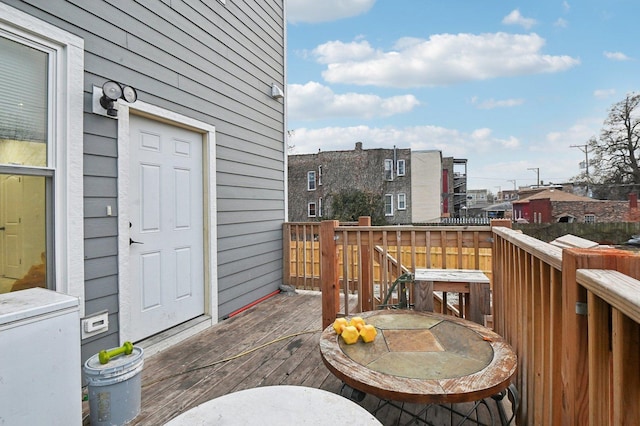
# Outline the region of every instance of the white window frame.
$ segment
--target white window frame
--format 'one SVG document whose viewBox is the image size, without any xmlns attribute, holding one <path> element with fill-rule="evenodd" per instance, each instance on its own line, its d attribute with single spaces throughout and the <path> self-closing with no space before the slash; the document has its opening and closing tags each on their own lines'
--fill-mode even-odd
<svg viewBox="0 0 640 426">
<path fill-rule="evenodd" d="M 385 216 L 392 216 L 394 215 L 394 211 L 393 194 L 385 194 L 384 197 L 384 204 Z M 390 212 L 387 212 L 387 206 L 391 207 L 390 208 Z"/>
<path fill-rule="evenodd" d="M 310 191 L 315 191 L 316 189 L 316 172 L 314 171 L 308 171 L 307 174 L 307 190 Z M 311 179 L 311 176 L 313 176 L 313 179 Z M 313 188 L 312 185 L 312 181 L 313 183 Z"/>
<path fill-rule="evenodd" d="M 317 213 L 318 217 L 322 217 L 323 215 L 322 209 L 323 205 L 323 200 L 321 196 L 318 200 L 317 211 Z"/>
<path fill-rule="evenodd" d="M 317 184 L 318 186 L 322 186 L 322 165 L 319 165 L 318 168 L 317 180 Z"/>
<path fill-rule="evenodd" d="M 55 291 L 79 298 L 80 316 L 84 316 L 84 235 L 83 168 L 84 45 L 83 39 L 30 15 L 0 2 L 0 32 L 41 46 L 55 57 L 50 63 L 54 65 L 50 72 L 49 115 L 53 120 L 49 133 L 48 147 L 49 169 L 54 172 L 54 198 L 53 223 L 54 230 L 53 255 L 47 259 L 54 259 L 54 273 Z"/>
<path fill-rule="evenodd" d="M 397 210 L 406 210 L 406 194 L 404 193 L 401 193 L 397 194 Z"/>
<path fill-rule="evenodd" d="M 389 181 L 393 181 L 393 160 L 391 159 L 385 159 L 384 162 L 384 176 L 385 180 Z"/>
<path fill-rule="evenodd" d="M 596 223 L 596 215 L 594 214 L 585 214 L 583 219 L 584 221 L 584 223 Z"/>
<path fill-rule="evenodd" d="M 405 176 L 406 172 L 406 164 L 404 159 L 400 159 L 398 160 L 397 161 L 397 176 Z"/>
<path fill-rule="evenodd" d="M 315 202 L 309 202 L 308 205 L 307 216 L 310 217 L 316 217 L 317 215 L 317 206 Z M 313 205 L 314 213 L 315 214 L 311 214 L 311 211 Z"/>
</svg>

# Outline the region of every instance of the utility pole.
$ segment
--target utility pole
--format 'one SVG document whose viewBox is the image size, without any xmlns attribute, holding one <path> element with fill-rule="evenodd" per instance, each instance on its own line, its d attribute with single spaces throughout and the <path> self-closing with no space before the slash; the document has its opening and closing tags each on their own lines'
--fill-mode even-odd
<svg viewBox="0 0 640 426">
<path fill-rule="evenodd" d="M 526 169 L 529 170 L 536 171 L 537 175 L 537 187 L 541 186 L 540 185 L 539 168 L 530 168 Z"/>
<path fill-rule="evenodd" d="M 508 181 L 513 183 L 514 187 L 513 190 L 514 188 L 514 192 L 517 188 L 516 187 L 516 180 L 514 179 L 512 180 L 508 180 Z"/>
<path fill-rule="evenodd" d="M 585 145 L 570 145 L 571 148 L 577 148 L 581 150 L 581 151 L 585 153 L 585 174 L 587 186 L 587 194 L 589 194 L 589 180 L 590 182 L 589 173 L 589 169 L 588 148 L 588 144 L 583 144 Z"/>
</svg>

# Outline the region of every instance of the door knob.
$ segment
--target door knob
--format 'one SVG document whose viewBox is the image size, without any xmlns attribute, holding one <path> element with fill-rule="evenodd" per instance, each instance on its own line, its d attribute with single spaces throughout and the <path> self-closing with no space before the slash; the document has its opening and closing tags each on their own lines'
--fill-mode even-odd
<svg viewBox="0 0 640 426">
<path fill-rule="evenodd" d="M 129 240 L 130 245 L 135 244 L 145 244 L 142 242 L 134 241 L 131 237 Z"/>
</svg>

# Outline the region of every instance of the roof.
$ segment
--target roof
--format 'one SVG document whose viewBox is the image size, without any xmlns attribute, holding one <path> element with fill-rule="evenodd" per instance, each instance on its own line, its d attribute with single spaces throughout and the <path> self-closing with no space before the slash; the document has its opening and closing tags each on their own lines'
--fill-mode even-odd
<svg viewBox="0 0 640 426">
<path fill-rule="evenodd" d="M 513 204 L 518 204 L 527 203 L 532 200 L 541 199 L 548 199 L 551 201 L 572 201 L 591 202 L 595 202 L 599 201 L 591 198 L 577 195 L 571 193 L 556 189 L 548 189 L 532 195 L 526 198 L 518 200 L 513 202 Z"/>
</svg>

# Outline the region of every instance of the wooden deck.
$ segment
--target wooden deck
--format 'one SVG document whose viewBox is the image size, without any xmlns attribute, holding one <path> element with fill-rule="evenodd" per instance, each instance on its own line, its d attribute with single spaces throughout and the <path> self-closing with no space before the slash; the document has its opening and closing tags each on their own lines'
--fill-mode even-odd
<svg viewBox="0 0 640 426">
<path fill-rule="evenodd" d="M 169 349 L 145 359 L 142 377 L 142 394 L 141 411 L 132 424 L 139 425 L 161 425 L 185 411 L 208 400 L 233 392 L 254 387 L 274 385 L 297 385 L 318 388 L 340 394 L 342 383 L 330 373 L 321 360 L 319 349 L 322 317 L 320 292 L 300 291 L 293 295 L 279 294 Z M 431 410 L 428 421 L 433 424 L 457 424 L 456 415 L 444 410 L 437 412 Z M 395 424 L 401 412 L 392 407 L 384 407 L 375 416 L 384 424 Z M 370 411 L 374 410 L 380 401 L 368 394 L 360 404 Z M 420 408 L 407 403 L 406 409 L 415 411 Z M 497 412 L 491 400 L 492 415 L 497 416 Z M 408 415 L 403 415 L 401 422 L 409 421 Z M 466 405 L 458 404 L 460 410 Z"/>
</svg>

